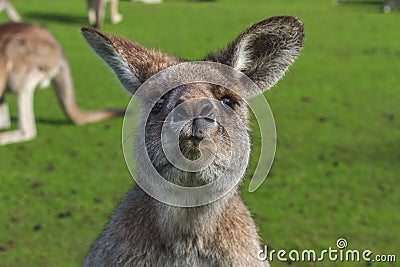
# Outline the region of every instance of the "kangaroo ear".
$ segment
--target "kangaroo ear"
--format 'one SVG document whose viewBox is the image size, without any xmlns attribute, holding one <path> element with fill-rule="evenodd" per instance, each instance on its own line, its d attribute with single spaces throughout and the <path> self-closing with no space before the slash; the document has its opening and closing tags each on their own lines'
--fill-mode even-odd
<svg viewBox="0 0 400 267">
<path fill-rule="evenodd" d="M 276 84 L 297 57 L 303 45 L 304 35 L 303 23 L 295 17 L 287 16 L 279 16 L 270 18 L 255 24 L 249 28 L 225 49 L 209 56 L 205 59 L 229 65 L 245 74 L 262 90 L 266 90 Z M 262 92 L 245 91 L 247 92 L 239 92 L 245 99 L 256 95 Z"/>
<path fill-rule="evenodd" d="M 153 51 L 145 48 L 138 44 L 119 37 L 106 35 L 92 28 L 86 27 L 82 27 L 81 32 L 89 44 L 100 57 L 109 65 L 125 88 L 127 90 L 132 94 L 134 94 L 141 84 L 154 74 L 168 67 L 178 63 L 178 59 L 166 55 L 160 52 Z"/>
</svg>

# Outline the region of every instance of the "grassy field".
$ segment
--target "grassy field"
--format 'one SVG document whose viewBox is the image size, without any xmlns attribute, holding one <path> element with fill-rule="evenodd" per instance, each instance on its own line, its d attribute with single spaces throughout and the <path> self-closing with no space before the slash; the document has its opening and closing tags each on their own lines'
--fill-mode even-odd
<svg viewBox="0 0 400 267">
<path fill-rule="evenodd" d="M 332 5 L 331 1 L 313 0 L 284 0 L 278 1 L 256 0 L 222 0 L 199 3 L 182 0 L 169 0 L 159 5 L 146 5 L 120 1 L 120 11 L 125 17 L 120 25 L 105 24 L 103 30 L 128 37 L 141 43 L 189 59 L 199 59 L 208 52 L 223 46 L 251 24 L 270 16 L 288 14 L 297 16 L 304 21 L 306 32 L 305 46 L 300 57 L 282 81 L 266 95 L 276 120 L 278 143 L 275 161 L 268 178 L 260 189 L 251 194 L 247 192 L 247 181 L 243 189 L 243 196 L 255 218 L 264 244 L 277 250 L 336 248 L 337 238 L 346 238 L 349 249 L 370 250 L 375 254 L 395 254 L 400 262 L 400 96 L 399 83 L 400 61 L 399 30 L 399 11 L 382 15 L 380 1 L 348 1 L 343 6 Z M 35 109 L 37 121 L 38 137 L 30 142 L 0 147 L 0 266 L 80 266 L 91 244 L 101 231 L 118 202 L 133 182 L 124 161 L 121 145 L 122 118 L 81 127 L 70 124 L 59 109 L 53 90 L 49 89 L 35 92 Z M 43 23 L 56 37 L 62 45 L 71 65 L 78 101 L 83 108 L 125 107 L 131 98 L 123 91 L 111 72 L 91 50 L 80 34 L 80 26 L 87 24 L 84 0 L 13 0 L 14 5 L 26 21 Z M 291 266 L 398 266 L 398 263 L 294 262 Z M 8 96 L 14 125 L 16 120 L 15 96 Z M 287 263 L 274 260 L 273 266 L 287 266 Z M 0 14 L 0 21 L 6 21 L 5 14 Z"/>
</svg>

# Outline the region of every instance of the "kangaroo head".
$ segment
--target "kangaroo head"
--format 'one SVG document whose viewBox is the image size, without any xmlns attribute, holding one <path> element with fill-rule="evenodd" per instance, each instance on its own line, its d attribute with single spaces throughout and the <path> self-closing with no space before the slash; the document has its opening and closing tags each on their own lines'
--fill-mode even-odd
<svg viewBox="0 0 400 267">
<path fill-rule="evenodd" d="M 152 101 L 149 115 L 142 125 L 145 129 L 145 145 L 153 166 L 167 179 L 182 186 L 197 186 L 207 184 L 218 178 L 222 172 L 234 173 L 240 171 L 237 166 L 246 166 L 250 152 L 250 140 L 247 129 L 248 111 L 246 101 L 252 97 L 273 86 L 283 75 L 299 54 L 303 44 L 304 35 L 302 23 L 295 17 L 271 17 L 254 25 L 240 35 L 224 49 L 206 56 L 204 61 L 220 63 L 226 65 L 248 76 L 258 87 L 233 89 L 218 85 L 201 82 L 196 82 L 180 85 L 167 92 L 161 97 Z M 133 94 L 154 74 L 186 61 L 178 58 L 144 48 L 138 44 L 118 37 L 105 35 L 91 28 L 83 28 L 82 33 L 91 46 L 113 70 L 126 90 Z M 163 142 L 174 145 L 188 161 L 195 161 L 208 151 L 208 156 L 214 158 L 207 168 L 196 171 L 191 171 L 178 168 L 172 164 L 163 150 Z M 162 138 L 164 126 L 172 132 L 177 128 L 176 141 Z M 185 76 L 184 71 L 176 72 L 176 76 Z M 141 101 L 146 102 L 146 97 Z"/>
</svg>

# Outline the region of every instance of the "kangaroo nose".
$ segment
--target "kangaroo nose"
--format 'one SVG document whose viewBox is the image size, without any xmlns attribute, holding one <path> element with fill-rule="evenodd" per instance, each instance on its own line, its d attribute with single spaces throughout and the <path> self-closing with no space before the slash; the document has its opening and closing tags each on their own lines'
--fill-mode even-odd
<svg viewBox="0 0 400 267">
<path fill-rule="evenodd" d="M 190 102 L 186 104 L 184 100 L 179 100 L 176 102 L 172 119 L 176 122 L 181 122 L 193 120 L 194 121 L 201 120 L 210 123 L 214 123 L 215 118 L 214 109 L 212 102 L 206 99 L 202 99 L 198 100 L 194 100 L 194 102 Z"/>
<path fill-rule="evenodd" d="M 198 104 L 198 110 L 197 108 L 198 113 L 196 117 L 197 118 L 194 118 L 192 123 L 193 129 L 193 134 L 198 137 L 202 138 L 210 134 L 211 131 L 216 128 L 214 107 L 211 101 L 204 99 L 199 103 Z"/>
<path fill-rule="evenodd" d="M 209 100 L 205 99 L 199 103 L 199 112 L 198 117 L 202 117 L 207 120 L 214 120 L 215 116 L 213 111 L 214 107 L 212 103 Z"/>
<path fill-rule="evenodd" d="M 173 121 L 177 122 L 191 120 L 191 117 L 188 108 L 190 108 L 186 105 L 182 103 L 184 103 L 184 100 L 179 99 L 176 103 L 174 107 L 173 120 Z"/>
</svg>

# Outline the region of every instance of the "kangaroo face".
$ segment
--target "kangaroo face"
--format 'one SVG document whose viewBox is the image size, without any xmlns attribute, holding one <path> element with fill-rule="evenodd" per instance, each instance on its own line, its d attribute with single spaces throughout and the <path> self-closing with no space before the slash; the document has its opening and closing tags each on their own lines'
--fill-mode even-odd
<svg viewBox="0 0 400 267">
<path fill-rule="evenodd" d="M 215 85 L 200 83 L 192 83 L 175 88 L 156 101 L 146 122 L 141 123 L 146 127 L 145 132 L 146 147 L 153 165 L 163 177 L 177 184 L 184 186 L 198 186 L 206 184 L 217 178 L 219 173 L 230 166 L 234 167 L 233 151 L 232 145 L 240 146 L 244 154 L 237 156 L 248 159 L 247 151 L 250 151 L 250 144 L 246 126 L 248 114 L 245 100 L 231 90 Z M 195 161 L 210 154 L 215 157 L 213 163 L 203 170 L 196 172 L 185 171 L 175 167 L 164 154 L 169 152 L 163 150 L 163 142 L 178 147 L 183 157 L 188 160 Z"/>
<path fill-rule="evenodd" d="M 141 123 L 145 130 L 145 147 L 153 165 L 164 178 L 177 184 L 187 186 L 203 185 L 218 179 L 221 173 L 243 173 L 250 154 L 250 143 L 247 127 L 248 114 L 246 101 L 273 86 L 284 74 L 297 57 L 302 47 L 304 38 L 303 25 L 297 18 L 284 16 L 270 18 L 255 24 L 238 36 L 226 49 L 207 55 L 203 61 L 222 63 L 247 76 L 257 86 L 249 88 L 232 89 L 205 83 L 188 83 L 172 89 L 151 103 L 150 115 Z M 91 46 L 114 71 L 125 89 L 134 94 L 140 86 L 153 75 L 169 67 L 185 61 L 162 53 L 150 50 L 124 39 L 112 36 L 108 36 L 89 28 L 82 28 L 83 35 Z M 189 163 L 206 158 L 214 158 L 207 168 L 195 171 L 173 166 L 168 154 L 181 154 Z M 144 148 L 139 146 L 136 152 L 139 163 Z M 186 74 L 182 72 L 170 79 L 178 79 Z M 165 147 L 172 148 L 173 153 L 165 152 Z"/>
</svg>

